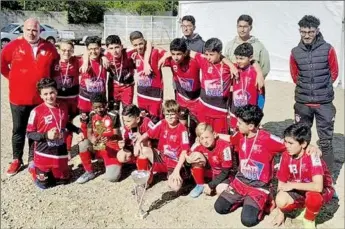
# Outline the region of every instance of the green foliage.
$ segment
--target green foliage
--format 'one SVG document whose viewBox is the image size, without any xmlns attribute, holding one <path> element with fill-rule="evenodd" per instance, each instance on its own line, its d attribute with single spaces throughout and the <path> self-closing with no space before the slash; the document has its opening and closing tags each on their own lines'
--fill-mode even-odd
<svg viewBox="0 0 345 229">
<path fill-rule="evenodd" d="M 1 1 L 1 9 L 16 10 L 21 10 L 23 9 L 21 4 L 19 3 L 21 2 L 15 1 Z"/>
<path fill-rule="evenodd" d="M 103 21 L 103 16 L 106 9 L 104 6 L 104 4 L 100 4 L 100 2 L 90 1 L 67 1 L 67 3 L 68 19 L 69 23 L 73 23 L 77 24 L 81 23 L 99 23 Z"/>
</svg>

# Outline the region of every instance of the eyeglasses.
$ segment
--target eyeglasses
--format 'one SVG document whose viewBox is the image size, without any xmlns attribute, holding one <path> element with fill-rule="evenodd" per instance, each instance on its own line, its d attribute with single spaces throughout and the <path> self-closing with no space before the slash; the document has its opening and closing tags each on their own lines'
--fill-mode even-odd
<svg viewBox="0 0 345 229">
<path fill-rule="evenodd" d="M 189 29 L 194 27 L 192 26 L 194 25 L 181 25 L 181 28 L 189 28 Z"/>
<path fill-rule="evenodd" d="M 300 31 L 301 36 L 306 36 L 307 33 L 309 36 L 312 36 L 316 34 L 316 30 L 305 31 L 301 30 Z"/>
</svg>

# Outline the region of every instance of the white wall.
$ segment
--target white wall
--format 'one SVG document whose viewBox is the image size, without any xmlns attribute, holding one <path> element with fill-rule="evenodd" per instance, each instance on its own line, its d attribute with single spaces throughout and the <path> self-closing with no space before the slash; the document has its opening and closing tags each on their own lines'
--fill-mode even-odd
<svg viewBox="0 0 345 229">
<path fill-rule="evenodd" d="M 337 52 L 339 61 L 339 65 L 343 70 L 344 66 L 344 61 L 340 62 L 344 49 L 341 42 L 342 36 L 342 22 L 344 7 L 344 3 L 340 1 L 262 1 L 258 2 L 248 1 L 206 1 L 202 2 L 194 1 L 180 1 L 179 16 L 181 18 L 185 15 L 193 15 L 196 20 L 196 31 L 206 40 L 212 37 L 217 37 L 222 40 L 224 45 L 236 36 L 236 26 L 237 18 L 242 14 L 249 14 L 254 19 L 253 26 L 252 35 L 256 36 L 265 46 L 270 53 L 271 65 L 271 71 L 268 77 L 270 79 L 292 82 L 289 71 L 289 56 L 292 48 L 296 46 L 300 39 L 298 22 L 304 15 L 309 14 L 313 15 L 319 18 L 321 22 L 320 28 L 325 40 L 334 46 Z M 182 36 L 181 30 L 179 30 L 180 36 Z"/>
</svg>

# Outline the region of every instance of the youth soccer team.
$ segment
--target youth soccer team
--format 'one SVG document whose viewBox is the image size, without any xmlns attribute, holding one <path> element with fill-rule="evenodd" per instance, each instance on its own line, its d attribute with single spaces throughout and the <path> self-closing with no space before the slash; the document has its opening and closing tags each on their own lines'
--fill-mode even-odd
<svg viewBox="0 0 345 229">
<path fill-rule="evenodd" d="M 256 226 L 263 217 L 277 207 L 279 211 L 275 223 L 279 225 L 283 223 L 287 212 L 300 208 L 305 209 L 301 215 L 305 228 L 315 228 L 315 218 L 324 204 L 331 200 L 334 194 L 333 182 L 329 172 L 317 149 L 309 145 L 311 140 L 311 128 L 299 123 L 290 126 L 283 132 L 284 140 L 260 128 L 260 124 L 263 117 L 262 106 L 258 107 L 258 98 L 262 91 L 256 87 L 257 78 L 262 76 L 260 66 L 252 59 L 253 47 L 248 43 L 241 44 L 234 51 L 237 62 L 233 63 L 222 55 L 222 42 L 215 37 L 206 41 L 203 54 L 187 50 L 187 45 L 183 39 L 177 38 L 170 43 L 170 51 L 155 47 L 145 39 L 141 32 L 135 31 L 130 34 L 130 39 L 133 49 L 124 48 L 118 35 L 109 35 L 105 40 L 106 50 L 102 49 L 100 37 L 88 37 L 85 42 L 87 52 L 81 57 L 73 56 L 74 47 L 72 42 L 64 41 L 59 44 L 60 61 L 54 68 L 53 78 L 40 80 L 37 87 L 44 103 L 36 107 L 31 113 L 27 130 L 29 139 L 35 140 L 34 163 L 29 169 L 35 184 L 42 189 L 69 182 L 70 174 L 68 163 L 72 146 L 72 132 L 77 134 L 79 156 L 85 172 L 76 182 L 81 184 L 91 180 L 96 176 L 92 160 L 99 158 L 104 162 L 106 179 L 112 182 L 119 181 L 124 163 L 135 164 L 138 170 L 146 170 L 150 172 L 149 184 L 153 184 L 153 178 L 155 173 L 167 173 L 167 185 L 177 193 L 185 183 L 194 180 L 196 187 L 189 193 L 193 199 L 203 194 L 216 196 L 214 208 L 218 214 L 227 214 L 242 206 L 241 222 L 246 226 Z M 172 85 L 166 85 L 162 72 L 163 66 L 171 69 L 176 88 L 174 100 L 163 100 L 164 86 L 172 90 Z M 272 195 L 272 180 L 274 172 L 274 155 L 281 153 L 280 165 L 276 175 L 279 182 L 276 196 Z M 80 114 L 80 128 L 75 126 L 71 121 Z M 133 105 L 134 89 L 136 84 L 137 105 Z"/>
</svg>

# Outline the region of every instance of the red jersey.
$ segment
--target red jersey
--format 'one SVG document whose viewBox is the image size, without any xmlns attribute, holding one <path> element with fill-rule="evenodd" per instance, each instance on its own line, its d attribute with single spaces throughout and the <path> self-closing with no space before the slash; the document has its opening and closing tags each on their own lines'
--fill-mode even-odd
<svg viewBox="0 0 345 229">
<path fill-rule="evenodd" d="M 284 143 L 282 139 L 263 130 L 259 130 L 254 138 L 248 138 L 239 133 L 239 132 L 234 135 L 230 137 L 230 142 L 238 149 L 240 166 L 239 167 L 239 171 L 235 177 L 244 177 L 248 185 L 252 185 L 252 181 L 258 181 L 261 183 L 268 184 L 272 178 L 273 170 L 273 159 L 275 155 L 279 152 L 284 152 L 286 149 Z"/>
<path fill-rule="evenodd" d="M 90 60 L 90 64 L 87 72 L 81 74 L 80 83 L 80 90 L 79 97 L 84 100 L 89 101 L 92 93 L 106 93 L 107 72 L 102 65 L 102 64 L 99 58 L 98 60 Z"/>
<path fill-rule="evenodd" d="M 234 112 L 237 107 L 245 106 L 245 105 L 249 104 L 253 105 L 257 105 L 258 101 L 258 96 L 260 93 L 256 86 L 256 81 L 257 73 L 255 69 L 252 65 L 247 66 L 247 68 L 243 69 L 239 69 L 239 80 L 233 79 L 232 105 L 231 107 L 233 111 Z"/>
<path fill-rule="evenodd" d="M 201 53 L 196 53 L 195 59 L 199 65 L 202 71 L 201 84 L 200 102 L 205 106 L 211 109 L 226 113 L 228 112 L 228 106 L 230 96 L 231 76 L 230 68 L 226 65 L 221 62 L 216 64 L 209 63 L 206 58 L 204 58 Z"/>
<path fill-rule="evenodd" d="M 182 151 L 186 150 L 187 152 L 190 149 L 188 133 L 186 128 L 182 123 L 178 123 L 176 127 L 172 128 L 170 127 L 166 120 L 161 120 L 152 128 L 147 131 L 148 137 L 152 139 L 158 139 L 158 145 L 157 150 L 164 155 L 165 159 L 168 159 L 168 163 L 167 163 L 169 167 L 175 167 Z"/>
<path fill-rule="evenodd" d="M 165 61 L 164 66 L 170 67 L 173 75 L 173 81 L 175 82 L 177 93 L 177 104 L 183 104 L 185 100 L 194 100 L 199 98 L 200 94 L 201 87 L 200 78 L 200 67 L 195 59 L 186 57 L 182 62 L 183 63 L 178 64 L 170 57 Z"/>
<path fill-rule="evenodd" d="M 212 171 L 213 178 L 219 175 L 221 172 L 223 168 L 228 168 L 227 169 L 232 167 L 232 162 L 230 144 L 227 142 L 223 140 L 219 139 L 215 139 L 215 145 L 213 149 L 209 149 L 201 145 L 196 146 L 192 151 L 202 153 L 207 159 Z"/>
<path fill-rule="evenodd" d="M 153 100 L 162 99 L 163 95 L 163 82 L 161 69 L 158 68 L 158 63 L 159 61 L 165 53 L 165 51 L 158 52 L 160 51 L 158 49 L 152 48 L 152 51 L 149 62 L 153 71 L 147 77 L 144 73 L 144 56 L 137 53 L 134 57 L 135 65 L 137 70 L 136 74 L 138 78 L 137 89 L 138 96 L 148 99 L 152 98 Z"/>
<path fill-rule="evenodd" d="M 59 61 L 61 62 L 55 64 L 52 75 L 53 79 L 55 80 L 57 84 L 58 94 L 58 98 L 74 98 L 78 96 L 79 92 L 79 70 L 81 61 L 80 57 L 73 56 L 67 61 L 69 62 Z"/>
<path fill-rule="evenodd" d="M 54 140 L 48 140 L 34 142 L 35 164 L 45 166 L 43 158 L 53 158 L 57 159 L 62 158 L 67 158 L 67 151 L 65 143 L 66 134 L 66 126 L 68 122 L 68 110 L 67 106 L 63 103 L 58 104 L 57 106 L 52 108 L 48 107 L 44 102 L 33 109 L 30 114 L 27 127 L 27 132 L 37 132 L 42 134 L 47 133 L 50 129 L 55 128 L 61 133 L 61 138 Z M 58 165 L 55 166 L 58 167 Z"/>
<path fill-rule="evenodd" d="M 89 113 L 89 117 L 88 128 L 92 128 L 93 132 L 93 134 L 97 137 L 100 135 L 104 137 L 110 137 L 114 136 L 114 132 L 113 129 L 119 129 L 121 125 L 119 115 L 118 113 L 111 113 L 109 112 L 102 116 L 99 115 L 93 111 Z M 98 123 L 104 128 L 102 132 L 100 127 L 99 129 L 98 127 Z"/>
<path fill-rule="evenodd" d="M 133 133 L 138 132 L 142 135 L 143 134 L 149 130 L 149 129 L 154 127 L 154 125 L 150 118 L 144 117 L 142 117 L 138 125 L 138 128 L 134 130 L 133 129 L 131 130 L 126 127 L 124 127 L 123 136 L 123 140 L 125 141 L 125 145 L 134 145 L 132 141 L 132 139 Z"/>
<path fill-rule="evenodd" d="M 122 49 L 122 54 L 120 58 L 116 58 L 111 54 L 108 52 L 104 55 L 106 56 L 110 63 L 109 70 L 111 79 L 112 79 L 114 84 L 133 84 L 134 82 L 134 71 L 135 67 L 134 62 L 132 58 L 132 54 L 134 53 L 134 50 L 128 51 L 126 49 Z"/>
<path fill-rule="evenodd" d="M 324 161 L 319 156 L 315 155 L 311 155 L 303 154 L 301 158 L 295 159 L 286 152 L 285 151 L 282 155 L 280 163 L 280 167 L 277 173 L 277 177 L 279 181 L 285 182 L 289 182 L 308 183 L 312 182 L 312 177 L 318 175 L 322 175 L 323 177 L 324 188 L 332 187 L 333 183 L 331 175 Z"/>
</svg>

